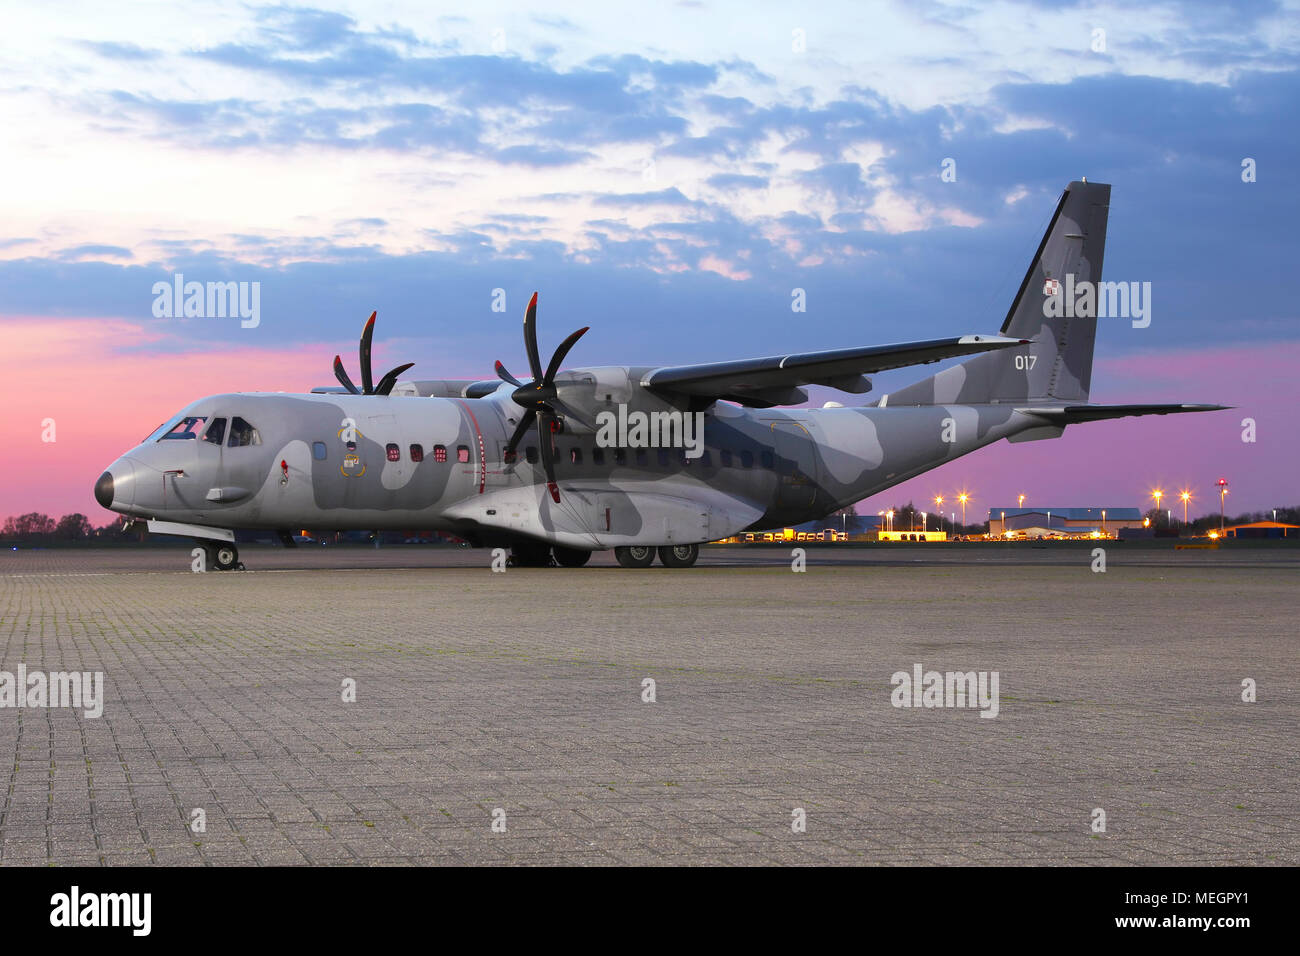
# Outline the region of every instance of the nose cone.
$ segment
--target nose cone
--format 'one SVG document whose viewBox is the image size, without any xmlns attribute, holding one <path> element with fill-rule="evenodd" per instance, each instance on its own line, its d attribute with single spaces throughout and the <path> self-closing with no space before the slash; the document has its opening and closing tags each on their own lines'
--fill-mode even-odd
<svg viewBox="0 0 1300 956">
<path fill-rule="evenodd" d="M 96 482 L 94 488 L 94 495 L 97 502 L 105 509 L 111 509 L 114 495 L 114 481 L 111 472 L 105 471 Z"/>
<path fill-rule="evenodd" d="M 112 463 L 95 483 L 94 492 L 96 501 L 104 508 L 120 512 L 125 511 L 133 504 L 135 469 L 127 458 L 120 458 Z"/>
</svg>

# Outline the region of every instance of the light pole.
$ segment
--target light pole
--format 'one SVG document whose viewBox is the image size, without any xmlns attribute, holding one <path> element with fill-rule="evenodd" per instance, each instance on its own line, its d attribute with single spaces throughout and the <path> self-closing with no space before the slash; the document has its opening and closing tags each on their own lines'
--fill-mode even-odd
<svg viewBox="0 0 1300 956">
<path fill-rule="evenodd" d="M 943 532 L 942 523 L 942 510 L 941 510 L 944 499 L 942 495 L 937 495 L 934 499 L 936 505 L 939 509 L 938 513 L 940 526 L 939 531 Z"/>
<path fill-rule="evenodd" d="M 1023 503 L 1025 496 L 1022 492 L 1018 496 L 1018 507 L 1023 509 Z"/>
<path fill-rule="evenodd" d="M 1228 484 L 1225 478 L 1221 477 L 1217 483 L 1219 490 L 1221 502 L 1221 523 L 1220 536 L 1222 537 L 1225 532 L 1225 515 L 1224 511 L 1225 503 L 1225 499 L 1228 489 Z"/>
<path fill-rule="evenodd" d="M 887 510 L 886 514 L 888 521 L 888 529 L 891 533 L 893 529 L 892 525 L 894 514 L 894 510 Z"/>
<path fill-rule="evenodd" d="M 1101 531 L 1102 533 L 1102 537 L 1106 537 L 1106 529 L 1105 525 L 1106 517 L 1106 510 L 1102 509 L 1101 513 L 1102 521 Z"/>
<path fill-rule="evenodd" d="M 1158 512 L 1160 509 L 1160 503 L 1164 493 L 1159 489 L 1152 490 L 1152 496 L 1155 502 L 1156 510 L 1156 520 L 1158 526 Z"/>
<path fill-rule="evenodd" d="M 1183 504 L 1184 518 L 1184 525 L 1187 525 L 1187 511 L 1188 503 L 1191 497 L 1189 490 L 1182 490 L 1180 493 L 1180 498 Z"/>
<path fill-rule="evenodd" d="M 963 528 L 967 525 L 966 515 L 966 505 L 969 495 L 965 492 L 961 492 L 958 497 L 958 499 L 962 506 L 962 520 Z"/>
<path fill-rule="evenodd" d="M 1047 510 L 1046 514 L 1047 528 L 1049 532 L 1049 537 L 1051 532 L 1050 514 L 1050 510 Z"/>
<path fill-rule="evenodd" d="M 922 532 L 923 534 L 927 532 L 927 513 L 923 512 L 921 513 L 922 521 Z"/>
</svg>

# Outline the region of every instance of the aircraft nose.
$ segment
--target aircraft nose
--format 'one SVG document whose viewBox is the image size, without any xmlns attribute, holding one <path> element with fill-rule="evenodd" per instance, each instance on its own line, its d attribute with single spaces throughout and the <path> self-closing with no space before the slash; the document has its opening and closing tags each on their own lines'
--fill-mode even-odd
<svg viewBox="0 0 1300 956">
<path fill-rule="evenodd" d="M 94 495 L 97 502 L 105 509 L 111 509 L 114 495 L 114 481 L 111 472 L 105 471 L 96 482 L 94 488 Z"/>
<path fill-rule="evenodd" d="M 94 495 L 97 502 L 106 509 L 122 512 L 133 503 L 135 470 L 131 463 L 125 458 L 120 458 L 111 464 L 107 470 L 101 474 L 94 487 Z"/>
</svg>

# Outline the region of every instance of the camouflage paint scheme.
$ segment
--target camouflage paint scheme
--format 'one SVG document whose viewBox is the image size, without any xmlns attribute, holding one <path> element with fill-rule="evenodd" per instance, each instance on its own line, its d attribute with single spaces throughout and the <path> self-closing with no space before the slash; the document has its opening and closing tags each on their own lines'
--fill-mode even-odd
<svg viewBox="0 0 1300 956">
<path fill-rule="evenodd" d="M 1001 331 L 1031 344 L 985 352 L 864 407 L 809 409 L 748 408 L 644 387 L 652 368 L 608 367 L 575 369 L 556 377 L 557 392 L 569 413 L 555 443 L 560 502 L 553 502 L 534 454 L 505 465 L 503 450 L 522 412 L 506 383 L 478 398 L 430 397 L 463 392 L 462 383 L 429 383 L 424 396 L 244 393 L 209 396 L 188 406 L 181 415 L 246 419 L 260 431 L 261 444 L 230 448 L 195 439 L 146 441 L 109 465 L 108 506 L 120 513 L 219 528 L 443 529 L 482 546 L 527 539 L 578 549 L 699 543 L 750 530 L 785 526 L 821 517 L 995 441 L 1058 437 L 1067 423 L 1122 415 L 1207 410 L 1212 406 L 1087 406 L 1096 318 L 1044 318 L 1044 283 L 1067 275 L 1100 282 L 1110 186 L 1077 182 L 1067 188 Z M 630 411 L 703 410 L 705 455 L 689 460 L 679 449 L 605 450 L 598 463 L 594 424 L 598 413 L 625 404 Z M 345 464 L 344 426 L 355 422 L 357 464 Z M 535 449 L 540 437 L 534 429 L 521 445 Z M 422 446 L 423 462 L 411 461 L 410 445 Z M 447 448 L 447 461 L 434 461 L 434 445 Z M 389 444 L 399 447 L 399 461 L 388 461 Z M 324 459 L 313 456 L 313 443 L 324 443 Z"/>
</svg>

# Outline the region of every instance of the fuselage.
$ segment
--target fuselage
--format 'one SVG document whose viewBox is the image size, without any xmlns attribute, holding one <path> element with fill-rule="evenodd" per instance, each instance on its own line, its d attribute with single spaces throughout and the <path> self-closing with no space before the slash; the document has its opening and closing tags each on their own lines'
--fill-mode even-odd
<svg viewBox="0 0 1300 956">
<path fill-rule="evenodd" d="M 702 409 L 702 442 L 696 448 L 611 445 L 591 424 L 602 411 L 695 414 L 635 385 L 639 370 L 619 367 L 563 373 L 569 385 L 583 388 L 585 423 L 571 417 L 553 438 L 560 502 L 547 494 L 535 429 L 522 442 L 515 462 L 504 461 L 506 446 L 520 413 L 506 385 L 482 399 L 326 394 L 238 393 L 209 396 L 187 406 L 173 421 L 111 464 L 95 490 L 101 504 L 126 515 L 225 529 L 442 529 L 483 545 L 524 537 L 585 549 L 709 541 L 740 532 L 810 521 L 973 450 L 1042 423 L 1005 405 L 782 409 L 753 409 L 720 402 Z"/>
</svg>

